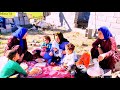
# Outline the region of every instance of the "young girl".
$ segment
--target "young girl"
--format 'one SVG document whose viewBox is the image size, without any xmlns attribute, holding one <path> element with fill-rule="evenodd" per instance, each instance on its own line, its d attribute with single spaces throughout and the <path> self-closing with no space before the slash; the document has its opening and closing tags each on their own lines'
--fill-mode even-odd
<svg viewBox="0 0 120 90">
<path fill-rule="evenodd" d="M 75 47 L 72 43 L 70 43 L 65 46 L 65 50 L 66 54 L 61 63 L 62 63 L 63 66 L 69 71 L 70 71 L 72 66 L 75 65 L 75 60 L 76 62 L 77 57 L 74 51 Z"/>
<path fill-rule="evenodd" d="M 52 45 L 51 42 L 51 38 L 48 36 L 44 36 L 43 38 L 43 42 L 40 47 L 32 51 L 33 55 L 34 53 L 34 58 L 39 58 L 43 57 L 45 53 L 50 51 Z"/>
<path fill-rule="evenodd" d="M 8 78 L 13 75 L 17 73 L 22 74 L 25 76 L 27 76 L 27 74 L 25 70 L 16 62 L 20 57 L 20 56 L 17 51 L 18 50 L 10 50 L 7 56 L 7 57 L 9 60 L 8 61 L 3 68 L 0 73 L 0 78 Z"/>
</svg>

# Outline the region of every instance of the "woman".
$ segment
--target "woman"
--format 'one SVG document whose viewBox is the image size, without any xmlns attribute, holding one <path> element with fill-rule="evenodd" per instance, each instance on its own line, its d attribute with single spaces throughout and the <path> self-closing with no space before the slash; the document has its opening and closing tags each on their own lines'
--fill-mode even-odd
<svg viewBox="0 0 120 90">
<path fill-rule="evenodd" d="M 92 44 L 93 48 L 91 49 L 91 53 L 92 59 L 94 58 L 98 58 L 99 63 L 101 67 L 101 68 L 106 69 L 111 69 L 113 72 L 115 69 L 115 65 L 117 60 L 115 59 L 117 59 L 116 56 L 117 58 L 116 54 L 118 51 L 117 52 L 117 47 L 116 42 L 111 33 L 107 27 L 103 26 L 104 27 L 100 27 L 98 30 L 98 39 Z"/>
<path fill-rule="evenodd" d="M 66 55 L 65 48 L 65 44 L 66 46 L 69 42 L 65 37 L 64 39 L 63 33 L 59 32 L 56 33 L 52 35 L 54 35 L 54 39 L 59 45 L 59 49 L 63 50 L 62 51 L 63 57 L 61 58 L 64 58 L 65 53 Z"/>
<path fill-rule="evenodd" d="M 65 50 L 65 45 L 69 43 L 69 41 L 68 40 L 64 38 L 63 34 L 60 32 L 56 32 L 58 33 L 52 34 L 54 35 L 54 39 L 59 45 L 59 49 L 63 49 L 62 50 L 63 57 L 61 58 L 63 58 L 66 53 Z M 44 53 L 46 54 L 42 57 L 47 60 L 54 58 L 52 57 L 53 55 L 53 53 Z"/>
<path fill-rule="evenodd" d="M 18 60 L 18 62 L 22 62 L 24 60 L 28 61 L 33 59 L 31 58 L 33 58 L 31 53 L 27 51 L 28 47 L 27 46 L 26 35 L 27 37 L 27 29 L 22 27 L 19 27 L 18 30 L 16 30 L 8 40 L 7 47 L 6 45 L 4 55 L 6 55 L 8 50 L 11 50 L 12 48 L 17 49 L 20 56 L 20 60 Z"/>
<path fill-rule="evenodd" d="M 65 54 L 65 45 L 69 43 L 69 41 L 65 38 L 64 37 L 62 33 L 60 32 L 58 32 L 54 34 L 53 33 L 55 41 L 59 44 L 59 48 L 62 49 L 64 54 Z"/>
</svg>

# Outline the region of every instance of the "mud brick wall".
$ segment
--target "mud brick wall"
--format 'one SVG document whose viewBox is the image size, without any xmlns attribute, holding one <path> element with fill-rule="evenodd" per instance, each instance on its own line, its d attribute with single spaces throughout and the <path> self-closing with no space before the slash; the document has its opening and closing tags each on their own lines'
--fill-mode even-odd
<svg viewBox="0 0 120 90">
<path fill-rule="evenodd" d="M 120 12 L 91 12 L 90 15 L 89 23 L 88 24 L 88 28 L 93 29 L 97 28 L 95 29 L 97 29 L 101 26 L 106 26 L 112 31 L 110 32 L 116 33 L 114 34 L 120 33 Z"/>
<path fill-rule="evenodd" d="M 120 12 L 90 12 L 90 17 L 88 25 L 88 29 L 93 29 L 93 32 L 96 28 L 97 29 L 101 26 L 107 26 L 116 38 L 117 42 L 120 41 L 120 40 L 117 39 L 120 39 Z"/>
</svg>

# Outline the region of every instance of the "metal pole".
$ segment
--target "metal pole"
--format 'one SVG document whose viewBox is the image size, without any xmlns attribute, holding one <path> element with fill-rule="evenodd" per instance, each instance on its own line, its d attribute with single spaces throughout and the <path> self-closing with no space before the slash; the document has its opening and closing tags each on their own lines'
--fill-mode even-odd
<svg viewBox="0 0 120 90">
<path fill-rule="evenodd" d="M 95 30 L 94 37 L 98 37 L 95 35 L 97 34 L 96 23 L 96 11 L 95 13 Z"/>
</svg>

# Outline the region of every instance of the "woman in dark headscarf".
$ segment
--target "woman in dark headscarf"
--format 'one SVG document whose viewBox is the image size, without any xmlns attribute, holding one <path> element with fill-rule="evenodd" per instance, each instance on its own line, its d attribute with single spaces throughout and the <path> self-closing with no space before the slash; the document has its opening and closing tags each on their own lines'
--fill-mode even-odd
<svg viewBox="0 0 120 90">
<path fill-rule="evenodd" d="M 115 55 L 117 51 L 118 53 L 116 42 L 114 38 L 111 33 L 107 27 L 103 26 L 102 28 L 101 26 L 98 30 L 98 39 L 92 44 L 93 48 L 91 49 L 91 53 L 92 59 L 94 58 L 98 58 L 100 66 L 102 67 L 100 68 L 107 69 L 112 69 L 113 72 L 115 69 L 115 64 L 117 60 L 116 61 L 116 57 Z"/>
<path fill-rule="evenodd" d="M 65 45 L 69 43 L 69 41 L 65 38 L 64 37 L 62 33 L 60 32 L 58 32 L 54 34 L 54 38 L 57 43 L 59 44 L 59 48 L 63 50 L 65 50 Z"/>
<path fill-rule="evenodd" d="M 8 40 L 7 46 L 5 47 L 5 51 L 4 55 L 5 55 L 7 51 L 13 48 L 18 50 L 18 54 L 19 53 L 21 57 L 19 61 L 20 62 L 23 60 L 30 61 L 28 60 L 32 60 L 32 54 L 26 50 L 28 49 L 27 44 L 26 38 L 27 34 L 27 32 L 28 30 L 26 28 L 20 27 L 19 29 L 18 27 L 18 31 L 17 29 Z"/>
</svg>

